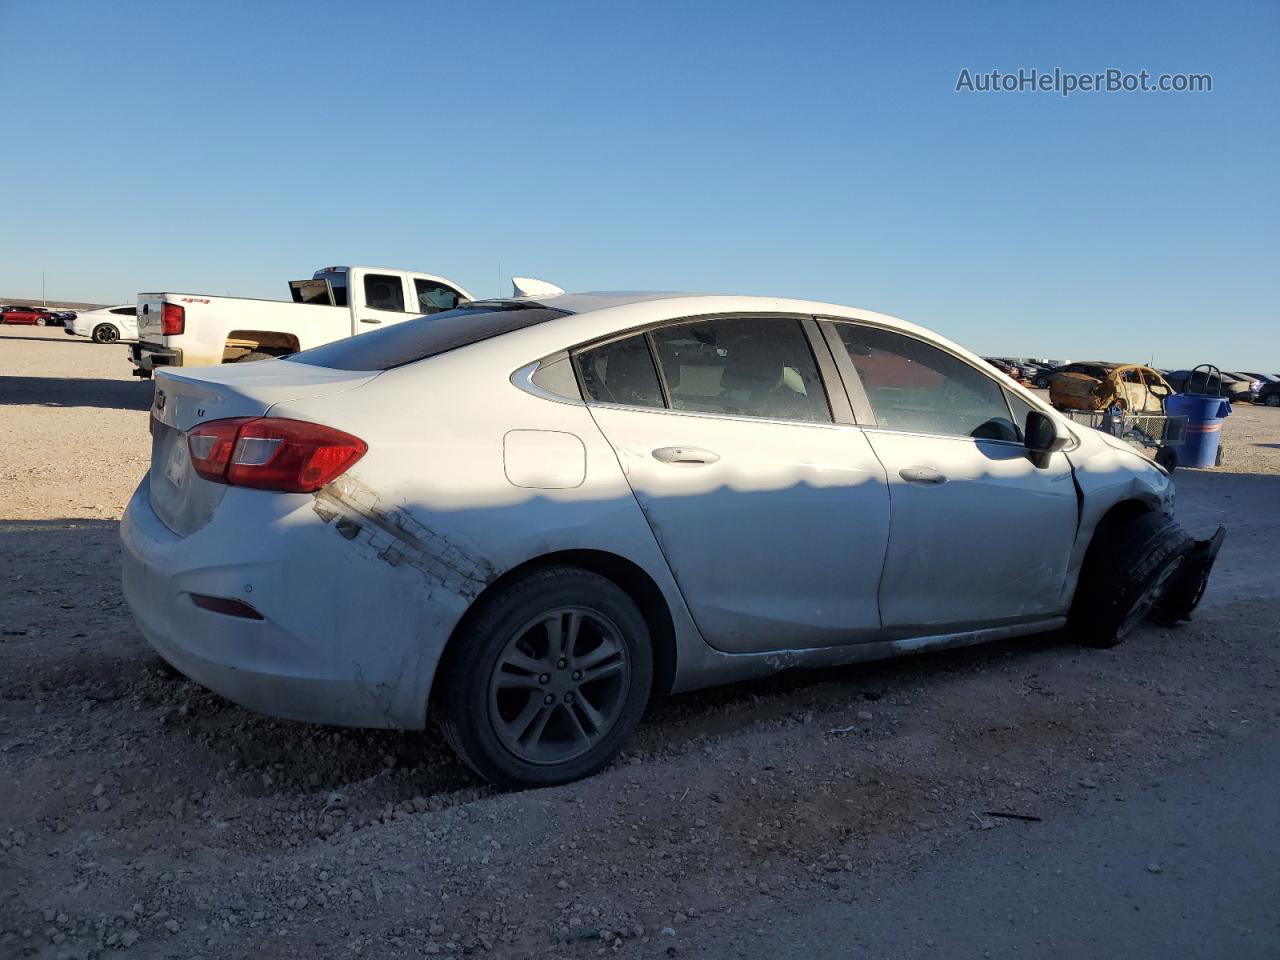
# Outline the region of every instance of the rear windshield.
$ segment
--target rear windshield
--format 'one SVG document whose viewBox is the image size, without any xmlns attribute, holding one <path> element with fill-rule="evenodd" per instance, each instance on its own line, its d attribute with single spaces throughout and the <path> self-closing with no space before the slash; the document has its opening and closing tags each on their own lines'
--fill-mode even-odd
<svg viewBox="0 0 1280 960">
<path fill-rule="evenodd" d="M 285 360 L 335 369 L 359 371 L 385 370 L 420 360 L 565 315 L 569 312 L 530 302 L 476 301 L 462 307 L 406 321 L 384 329 L 354 336 L 285 357 Z"/>
</svg>

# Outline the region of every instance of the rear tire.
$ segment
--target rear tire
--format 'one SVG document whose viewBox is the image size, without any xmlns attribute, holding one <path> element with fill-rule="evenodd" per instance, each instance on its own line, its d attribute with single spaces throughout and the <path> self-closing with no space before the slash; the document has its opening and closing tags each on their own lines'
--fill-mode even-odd
<svg viewBox="0 0 1280 960">
<path fill-rule="evenodd" d="M 1280 393 L 1274 393 L 1264 397 L 1264 405 L 1272 407 L 1280 407 Z"/>
<path fill-rule="evenodd" d="M 119 341 L 119 332 L 113 325 L 104 323 L 97 326 L 92 332 L 92 338 L 94 342 L 102 344 L 110 344 Z"/>
<path fill-rule="evenodd" d="M 1159 513 L 1147 513 L 1098 533 L 1088 551 L 1068 623 L 1068 629 L 1081 644 L 1097 648 L 1110 648 L 1120 643 L 1155 609 L 1169 584 L 1173 581 L 1194 547 L 1193 539 L 1170 516 Z"/>
<path fill-rule="evenodd" d="M 35 325 L 42 327 L 46 326 L 48 322 L 44 317 L 38 317 L 35 322 Z"/>
<path fill-rule="evenodd" d="M 639 722 L 647 704 L 653 673 L 653 649 L 646 621 L 631 597 L 610 579 L 573 567 L 553 567 L 524 576 L 484 600 L 453 640 L 439 679 L 441 686 L 434 704 L 446 739 L 466 765 L 483 778 L 507 789 L 561 785 L 597 773 L 615 758 Z"/>
</svg>

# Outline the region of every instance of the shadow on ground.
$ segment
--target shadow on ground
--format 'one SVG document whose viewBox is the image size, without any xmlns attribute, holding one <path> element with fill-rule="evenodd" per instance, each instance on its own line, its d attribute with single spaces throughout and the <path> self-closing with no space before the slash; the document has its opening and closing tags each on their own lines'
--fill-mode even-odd
<svg viewBox="0 0 1280 960">
<path fill-rule="evenodd" d="M 153 393 L 153 384 L 149 381 L 108 380 L 97 378 L 67 378 L 0 376 L 0 405 L 40 405 L 54 407 L 90 407 L 144 411 L 150 409 Z"/>
</svg>

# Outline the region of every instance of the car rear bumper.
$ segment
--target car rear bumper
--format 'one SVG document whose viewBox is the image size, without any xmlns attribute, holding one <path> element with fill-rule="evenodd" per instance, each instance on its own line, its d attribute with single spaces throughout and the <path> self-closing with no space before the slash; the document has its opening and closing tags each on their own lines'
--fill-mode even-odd
<svg viewBox="0 0 1280 960">
<path fill-rule="evenodd" d="M 154 512 L 149 501 L 149 479 L 142 480 L 121 521 L 123 592 L 140 630 L 152 647 L 179 671 L 209 689 L 252 710 L 288 719 L 349 726 L 417 729 L 423 727 L 430 684 L 455 612 L 432 609 L 425 591 L 406 590 L 396 571 L 353 563 L 351 543 L 297 503 L 303 496 L 259 495 L 257 491 L 231 490 L 219 511 L 237 519 L 220 523 L 218 517 L 186 538 L 173 533 Z M 210 611 L 194 604 L 193 595 L 239 600 L 252 606 L 264 619 L 257 620 Z"/>
</svg>

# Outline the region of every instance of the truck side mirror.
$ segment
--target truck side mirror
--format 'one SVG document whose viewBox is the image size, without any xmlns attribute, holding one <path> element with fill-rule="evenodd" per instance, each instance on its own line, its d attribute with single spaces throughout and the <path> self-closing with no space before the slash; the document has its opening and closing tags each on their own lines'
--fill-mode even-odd
<svg viewBox="0 0 1280 960">
<path fill-rule="evenodd" d="M 1046 414 L 1032 409 L 1027 415 L 1024 432 L 1024 443 L 1028 450 L 1029 458 L 1038 469 L 1047 467 L 1052 454 L 1065 448 L 1068 442 L 1068 438 L 1060 434 L 1054 420 Z"/>
</svg>

